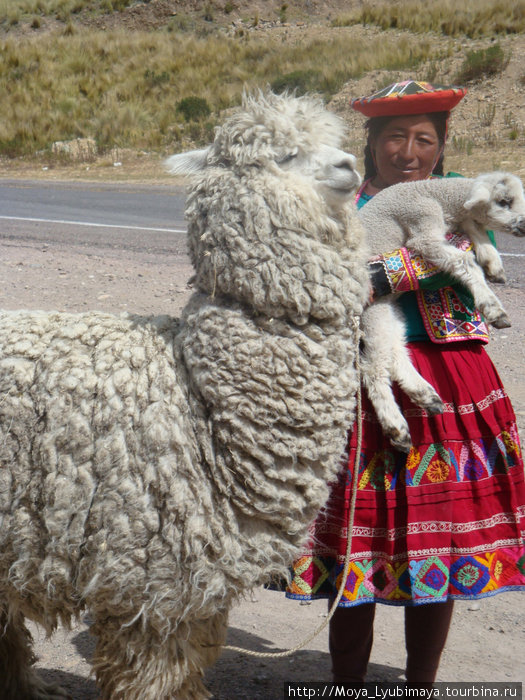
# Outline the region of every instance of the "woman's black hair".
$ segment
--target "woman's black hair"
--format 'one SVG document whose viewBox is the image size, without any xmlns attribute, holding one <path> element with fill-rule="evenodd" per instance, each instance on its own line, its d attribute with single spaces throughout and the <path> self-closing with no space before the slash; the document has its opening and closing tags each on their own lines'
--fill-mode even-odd
<svg viewBox="0 0 525 700">
<path fill-rule="evenodd" d="M 364 150 L 365 180 L 375 177 L 377 170 L 371 151 L 370 142 L 378 137 L 388 123 L 398 117 L 392 116 L 381 116 L 368 119 L 365 125 L 367 133 L 367 143 Z M 435 126 L 441 150 L 440 156 L 433 169 L 432 174 L 439 175 L 444 175 L 443 166 L 444 156 L 443 147 L 445 143 L 447 131 L 447 124 L 450 113 L 446 111 L 442 112 L 436 112 L 425 115 L 432 121 Z"/>
</svg>

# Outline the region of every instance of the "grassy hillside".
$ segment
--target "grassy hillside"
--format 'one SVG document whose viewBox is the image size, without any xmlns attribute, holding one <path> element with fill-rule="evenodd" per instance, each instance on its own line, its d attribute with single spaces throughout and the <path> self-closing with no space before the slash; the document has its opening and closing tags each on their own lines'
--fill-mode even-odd
<svg viewBox="0 0 525 700">
<path fill-rule="evenodd" d="M 222 112 L 239 102 L 243 88 L 269 85 L 278 90 L 288 88 L 320 92 L 327 101 L 334 100 L 351 81 L 377 74 L 373 88 L 379 88 L 399 72 L 440 82 L 458 81 L 474 87 L 489 76 L 502 75 L 511 59 L 512 49 L 505 43 L 509 36 L 522 35 L 525 23 L 525 0 L 465 0 L 460 7 L 450 0 L 413 0 L 369 3 L 303 0 L 291 2 L 217 0 L 208 2 L 164 0 L 0 0 L 0 155 L 11 157 L 50 153 L 53 142 L 88 137 L 95 140 L 99 153 L 116 146 L 164 153 L 207 141 Z M 523 124 L 511 114 L 507 138 L 521 145 Z M 525 67 L 520 79 L 525 83 Z"/>
</svg>

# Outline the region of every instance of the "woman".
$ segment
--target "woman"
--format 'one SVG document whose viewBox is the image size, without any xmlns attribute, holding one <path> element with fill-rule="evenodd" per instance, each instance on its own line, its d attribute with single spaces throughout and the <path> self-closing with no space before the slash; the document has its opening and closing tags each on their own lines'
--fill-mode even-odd
<svg viewBox="0 0 525 700">
<path fill-rule="evenodd" d="M 357 457 L 355 428 L 349 432 L 348 454 L 327 503 L 313 527 L 310 548 L 296 563 L 287 595 L 294 599 L 335 598 L 343 574 L 353 467 L 359 464 L 358 486 L 350 562 L 343 596 L 330 623 L 329 641 L 334 682 L 363 682 L 373 642 L 373 622 L 376 602 L 405 606 L 406 678 L 408 683 L 433 684 L 451 620 L 454 598 L 476 599 L 503 591 L 525 589 L 525 488 L 522 458 L 514 413 L 496 372 L 483 346 L 488 340 L 488 331 L 469 294 L 456 282 L 405 249 L 388 252 L 370 265 L 375 296 L 392 292 L 405 292 L 397 298 L 406 318 L 410 354 L 415 367 L 434 386 L 446 404 L 443 416 L 428 416 L 396 388 L 397 399 L 410 426 L 414 446 L 409 455 L 396 451 L 382 434 L 370 404 L 364 397 L 362 449 Z M 390 86 L 368 98 L 352 101 L 352 107 L 368 116 L 364 182 L 355 200 L 361 208 L 379 191 L 394 184 L 443 175 L 443 156 L 449 112 L 465 95 L 465 90 L 409 81 Z M 450 243 L 467 248 L 469 242 L 454 234 Z"/>
</svg>

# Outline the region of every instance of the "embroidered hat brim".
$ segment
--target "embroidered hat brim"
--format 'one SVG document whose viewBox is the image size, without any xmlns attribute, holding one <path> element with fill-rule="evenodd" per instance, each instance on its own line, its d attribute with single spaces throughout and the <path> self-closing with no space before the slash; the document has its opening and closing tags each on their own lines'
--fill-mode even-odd
<svg viewBox="0 0 525 700">
<path fill-rule="evenodd" d="M 368 117 L 387 116 L 396 116 L 412 114 L 424 114 L 433 112 L 450 111 L 460 102 L 467 92 L 466 88 L 455 86 L 447 86 L 435 85 L 425 82 L 409 80 L 391 85 L 367 97 L 359 98 L 351 100 L 351 107 Z"/>
</svg>

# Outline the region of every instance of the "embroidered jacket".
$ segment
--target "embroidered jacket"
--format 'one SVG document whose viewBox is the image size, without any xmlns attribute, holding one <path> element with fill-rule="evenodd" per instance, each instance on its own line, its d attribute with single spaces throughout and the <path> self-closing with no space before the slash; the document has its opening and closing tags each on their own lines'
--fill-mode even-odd
<svg viewBox="0 0 525 700">
<path fill-rule="evenodd" d="M 474 307 L 473 298 L 467 290 L 449 276 L 427 262 L 422 258 L 405 247 L 382 255 L 379 261 L 370 263 L 371 278 L 376 296 L 392 293 L 404 292 L 396 301 L 403 312 L 407 323 L 407 341 L 431 340 L 436 343 L 445 343 L 467 340 L 478 340 L 486 343 L 489 339 L 488 329 L 480 312 Z M 468 250 L 472 247 L 470 241 L 458 234 L 447 234 L 450 243 L 463 250 Z M 368 195 L 361 194 L 357 204 L 359 208 L 372 198 Z"/>
</svg>

